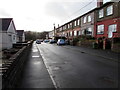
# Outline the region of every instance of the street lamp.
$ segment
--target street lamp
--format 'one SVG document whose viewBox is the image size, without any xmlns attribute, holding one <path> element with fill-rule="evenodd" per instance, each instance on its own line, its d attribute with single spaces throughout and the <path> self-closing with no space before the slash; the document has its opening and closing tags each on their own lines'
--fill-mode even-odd
<svg viewBox="0 0 120 90">
<path fill-rule="evenodd" d="M 53 24 L 54 26 L 54 40 L 55 38 L 55 23 Z"/>
</svg>

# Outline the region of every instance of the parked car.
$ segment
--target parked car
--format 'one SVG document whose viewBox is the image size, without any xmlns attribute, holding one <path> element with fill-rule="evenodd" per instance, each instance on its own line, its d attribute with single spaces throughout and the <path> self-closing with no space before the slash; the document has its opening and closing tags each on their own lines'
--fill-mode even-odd
<svg viewBox="0 0 120 90">
<path fill-rule="evenodd" d="M 51 43 L 49 44 L 56 43 L 56 40 L 52 39 L 51 38 L 49 42 Z"/>
<path fill-rule="evenodd" d="M 41 44 L 41 40 L 39 39 L 37 39 L 36 42 L 37 44 Z"/>
<path fill-rule="evenodd" d="M 65 45 L 65 40 L 63 39 L 58 39 L 57 44 L 58 45 Z"/>
<path fill-rule="evenodd" d="M 65 44 L 68 45 L 70 44 L 69 40 L 65 40 Z"/>
<path fill-rule="evenodd" d="M 46 43 L 50 41 L 47 39 L 44 40 L 45 44 Z"/>
</svg>

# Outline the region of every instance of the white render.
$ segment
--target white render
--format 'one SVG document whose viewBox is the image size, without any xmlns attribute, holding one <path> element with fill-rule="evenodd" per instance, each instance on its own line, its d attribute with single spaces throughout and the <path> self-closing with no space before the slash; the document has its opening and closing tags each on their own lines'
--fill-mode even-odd
<svg viewBox="0 0 120 90">
<path fill-rule="evenodd" d="M 0 38 L 1 36 L 0 41 L 0 50 L 7 49 L 9 49 L 13 47 L 14 46 L 12 45 L 16 43 L 16 31 L 14 27 L 13 21 L 12 20 L 9 26 L 7 31 L 0 30 Z"/>
</svg>

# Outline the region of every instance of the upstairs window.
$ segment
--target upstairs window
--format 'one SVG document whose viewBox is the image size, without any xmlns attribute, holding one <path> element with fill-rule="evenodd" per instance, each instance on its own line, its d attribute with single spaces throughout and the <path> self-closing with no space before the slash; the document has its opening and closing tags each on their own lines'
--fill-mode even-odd
<svg viewBox="0 0 120 90">
<path fill-rule="evenodd" d="M 77 25 L 80 25 L 80 20 L 78 18 L 77 23 Z"/>
<path fill-rule="evenodd" d="M 74 25 L 75 27 L 77 24 L 75 20 Z"/>
<path fill-rule="evenodd" d="M 61 26 L 60 31 L 62 31 L 62 27 Z"/>
<path fill-rule="evenodd" d="M 86 23 L 86 15 L 83 20 L 83 23 Z"/>
<path fill-rule="evenodd" d="M 91 16 L 89 14 L 88 18 L 88 22 L 91 22 Z"/>
<path fill-rule="evenodd" d="M 103 11 L 103 9 L 102 9 L 100 10 L 99 11 L 99 18 L 102 18 L 104 14 Z"/>
<path fill-rule="evenodd" d="M 104 34 L 104 25 L 98 25 L 97 28 L 97 34 Z"/>
<path fill-rule="evenodd" d="M 72 28 L 72 23 L 70 23 L 70 28 Z"/>
<path fill-rule="evenodd" d="M 68 28 L 70 28 L 70 25 L 68 23 Z"/>
<path fill-rule="evenodd" d="M 113 14 L 113 5 L 112 5 L 108 7 L 107 8 L 107 16 Z"/>
</svg>

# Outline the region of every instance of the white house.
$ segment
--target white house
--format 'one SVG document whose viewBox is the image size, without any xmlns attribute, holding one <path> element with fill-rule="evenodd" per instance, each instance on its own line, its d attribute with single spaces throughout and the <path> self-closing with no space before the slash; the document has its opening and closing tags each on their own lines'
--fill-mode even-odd
<svg viewBox="0 0 120 90">
<path fill-rule="evenodd" d="M 25 35 L 24 30 L 17 30 L 17 42 L 24 42 L 25 40 Z"/>
<path fill-rule="evenodd" d="M 13 18 L 0 18 L 0 50 L 7 49 L 9 49 L 13 47 L 13 44 L 17 43 L 16 42 L 16 29 L 14 23 Z"/>
</svg>

